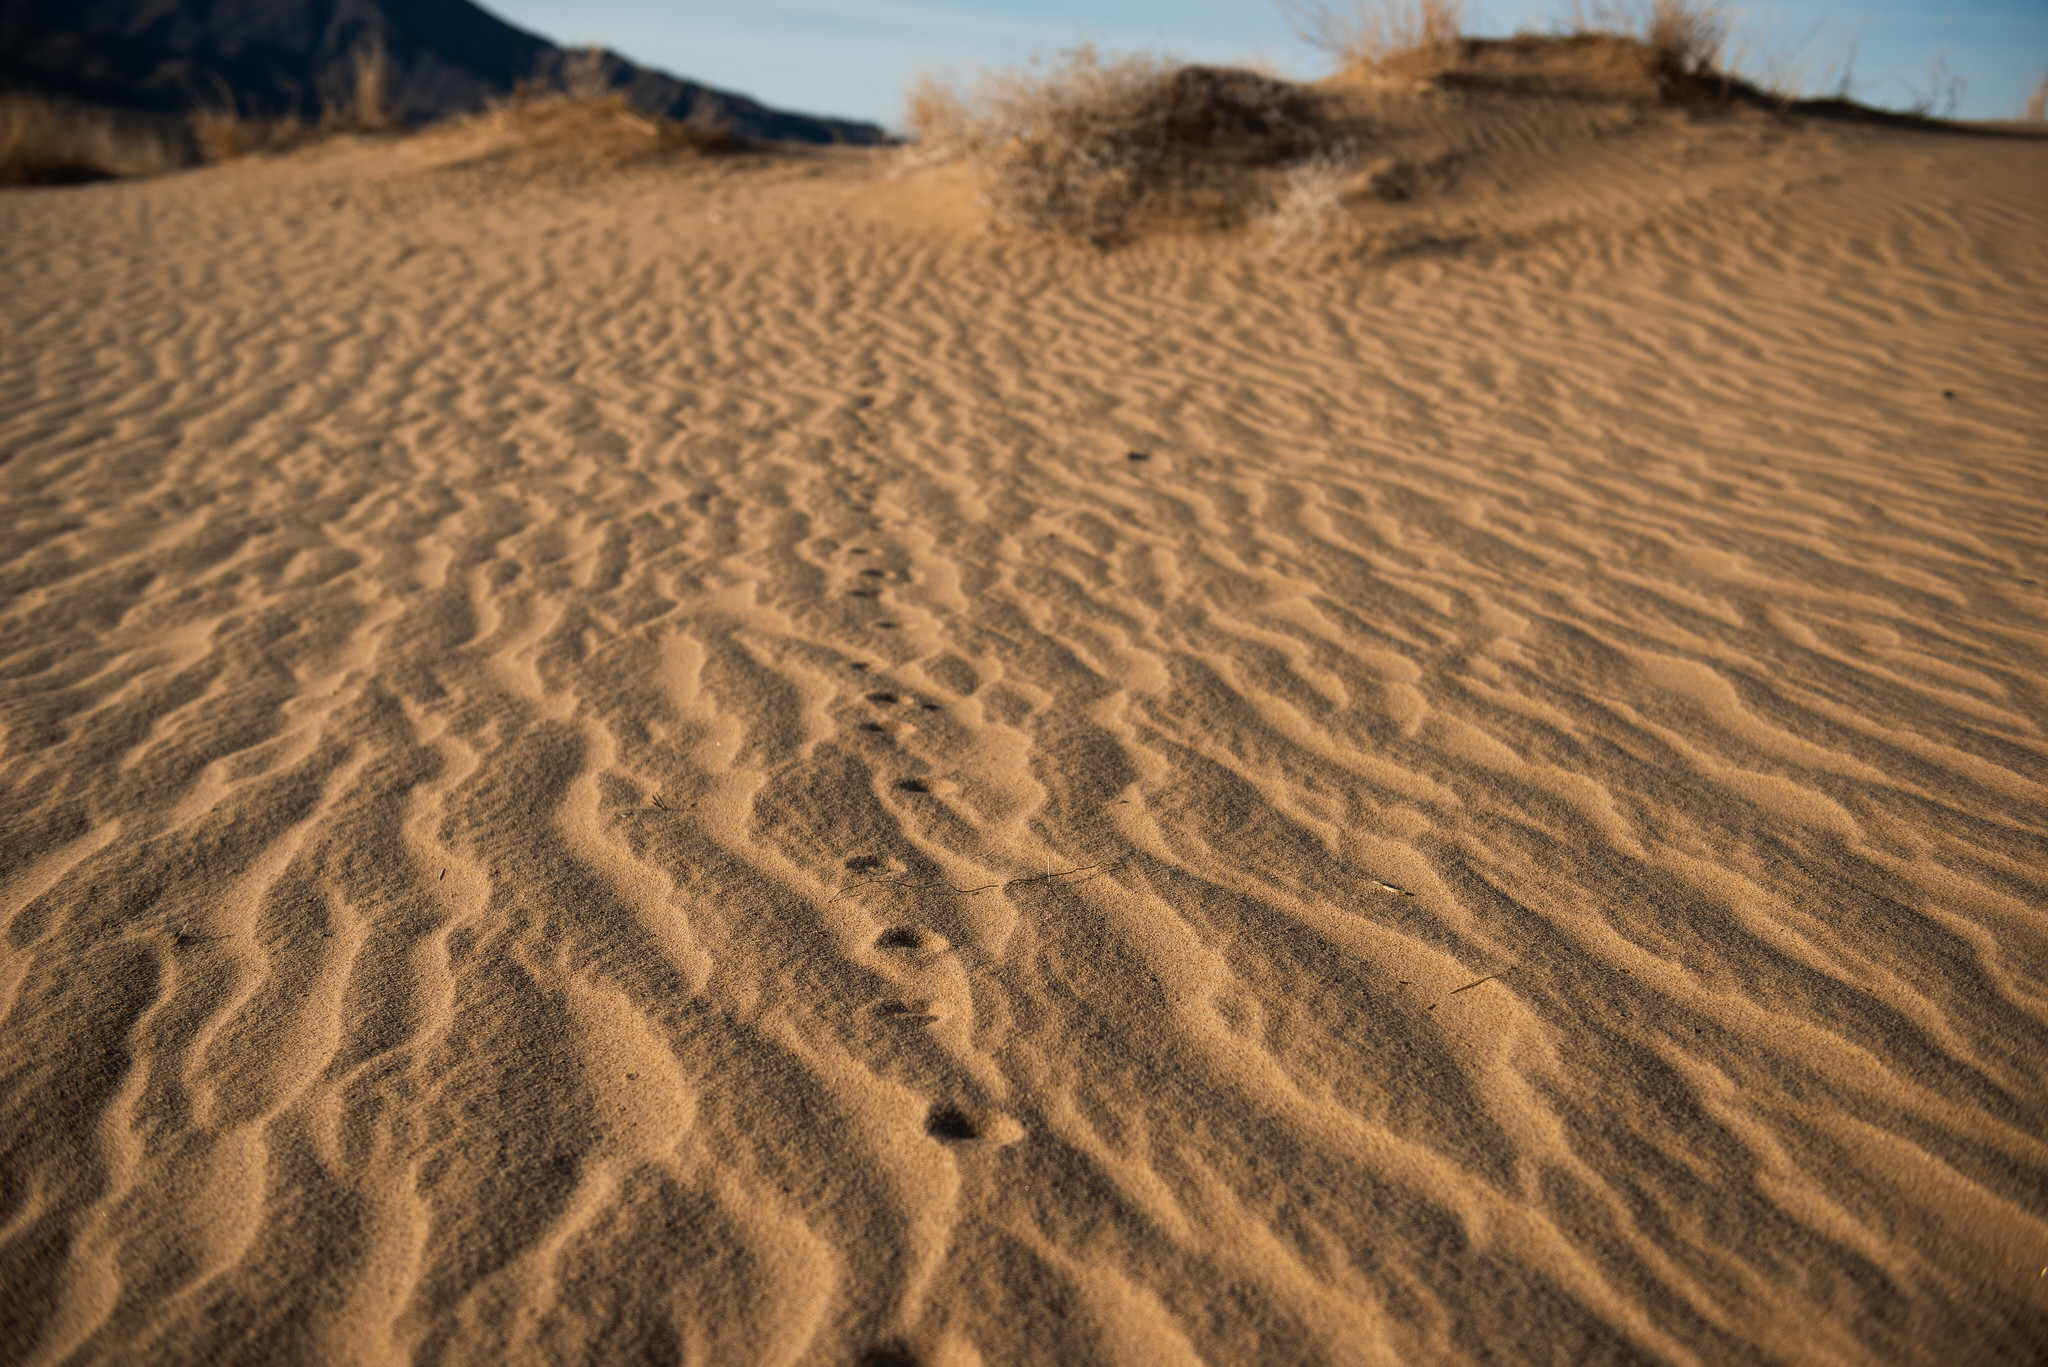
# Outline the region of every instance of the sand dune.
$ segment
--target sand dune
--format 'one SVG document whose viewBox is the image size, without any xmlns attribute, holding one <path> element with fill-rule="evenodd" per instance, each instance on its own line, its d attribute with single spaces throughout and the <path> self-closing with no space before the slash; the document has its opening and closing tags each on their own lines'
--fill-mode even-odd
<svg viewBox="0 0 2048 1367">
<path fill-rule="evenodd" d="M 567 168 L 473 128 L 139 183 L 0 195 L 0 925 L 0 1361 L 44 1363 L 2032 1363 L 2048 1326 L 2048 141 L 1558 106 L 1542 137 L 1489 123 L 1438 192 L 1375 208 L 1342 252 L 1271 255 L 1253 234 L 1170 237 L 1107 253 L 982 232 L 961 171 L 895 175 L 884 152 Z"/>
</svg>

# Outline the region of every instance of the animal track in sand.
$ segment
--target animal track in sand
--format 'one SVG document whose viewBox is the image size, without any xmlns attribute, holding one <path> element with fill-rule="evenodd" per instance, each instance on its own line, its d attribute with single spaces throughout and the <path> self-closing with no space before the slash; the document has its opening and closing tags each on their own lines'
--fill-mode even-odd
<svg viewBox="0 0 2048 1367">
<path fill-rule="evenodd" d="M 980 1132 L 973 1120 L 961 1110 L 953 1107 L 935 1108 L 929 1116 L 926 1125 L 927 1133 L 940 1140 L 949 1142 L 968 1141 L 977 1138 Z"/>
<path fill-rule="evenodd" d="M 927 1114 L 926 1133 L 944 1143 L 982 1142 L 998 1145 L 1011 1144 L 1024 1136 L 1023 1126 L 1013 1118 L 1000 1112 L 982 1110 L 958 1104 L 937 1105 Z"/>
<path fill-rule="evenodd" d="M 857 1367 L 922 1367 L 919 1358 L 906 1348 L 896 1345 L 884 1345 L 867 1350 L 858 1360 Z"/>
</svg>

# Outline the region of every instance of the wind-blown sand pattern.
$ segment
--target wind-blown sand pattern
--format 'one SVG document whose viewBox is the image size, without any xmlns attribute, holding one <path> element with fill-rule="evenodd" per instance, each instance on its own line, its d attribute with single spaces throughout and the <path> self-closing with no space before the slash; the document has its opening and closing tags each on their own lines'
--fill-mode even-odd
<svg viewBox="0 0 2048 1367">
<path fill-rule="evenodd" d="M 1575 151 L 1582 173 L 1494 192 L 1481 175 L 1363 259 L 1268 259 L 1252 237 L 1182 237 L 1104 254 L 977 232 L 965 185 L 860 153 L 574 173 L 509 166 L 430 135 L 121 186 L 0 195 L 0 926 L 0 1360 L 35 1363 L 2036 1363 L 2048 1327 L 2048 141 L 1663 116 Z"/>
</svg>

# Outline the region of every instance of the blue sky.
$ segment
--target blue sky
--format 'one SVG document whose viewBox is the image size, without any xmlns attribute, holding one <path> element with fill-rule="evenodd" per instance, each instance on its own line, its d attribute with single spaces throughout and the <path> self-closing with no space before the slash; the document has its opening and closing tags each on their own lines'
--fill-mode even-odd
<svg viewBox="0 0 2048 1367">
<path fill-rule="evenodd" d="M 740 6 L 703 0 L 485 0 L 488 9 L 563 44 L 601 43 L 639 62 L 791 109 L 900 123 L 903 92 L 920 71 L 969 73 L 981 66 L 1014 65 L 1086 40 L 1108 50 L 1149 50 L 1197 61 L 1261 61 L 1297 77 L 1321 75 L 1328 64 L 1294 37 L 1276 9 L 1261 0 L 1092 0 L 1035 0 L 1007 5 L 970 0 L 771 0 Z M 1968 82 L 1958 112 L 1964 118 L 2013 118 L 2048 67 L 2048 0 L 1784 0 L 1731 7 L 1750 73 L 1769 76 L 1775 64 L 1819 80 L 1854 44 L 1854 94 L 1868 103 L 1905 108 L 1936 87 L 1935 58 Z M 1551 27 L 1570 0 L 1476 0 L 1467 31 L 1490 35 Z"/>
</svg>

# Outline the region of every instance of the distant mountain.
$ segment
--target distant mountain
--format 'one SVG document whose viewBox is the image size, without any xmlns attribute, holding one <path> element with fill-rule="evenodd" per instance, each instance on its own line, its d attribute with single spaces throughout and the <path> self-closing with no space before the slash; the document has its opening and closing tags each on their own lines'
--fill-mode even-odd
<svg viewBox="0 0 2048 1367">
<path fill-rule="evenodd" d="M 522 83 L 558 84 L 570 53 L 463 0 L 0 0 L 0 88 L 25 89 L 113 107 L 175 113 L 232 102 L 242 114 L 318 119 L 325 110 L 345 103 L 353 86 L 355 53 L 369 44 L 381 45 L 389 63 L 388 102 L 393 115 L 417 124 L 478 109 Z M 886 136 L 872 124 L 790 113 L 641 67 L 607 52 L 599 65 L 606 80 L 645 112 L 681 120 L 714 121 L 742 136 L 814 143 L 878 143 Z"/>
</svg>

